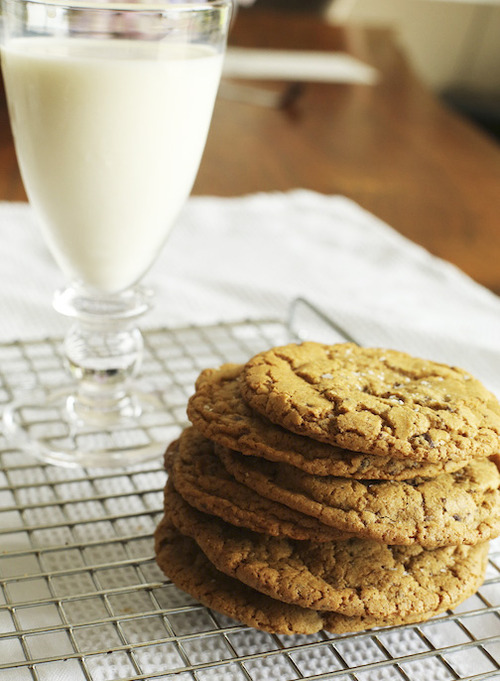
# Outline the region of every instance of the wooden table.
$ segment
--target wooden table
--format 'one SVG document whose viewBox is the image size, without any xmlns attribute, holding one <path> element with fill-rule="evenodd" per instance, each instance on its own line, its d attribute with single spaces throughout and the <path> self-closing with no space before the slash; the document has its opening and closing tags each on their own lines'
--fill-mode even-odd
<svg viewBox="0 0 500 681">
<path fill-rule="evenodd" d="M 382 76 L 377 86 L 305 83 L 300 97 L 291 109 L 275 109 L 219 98 L 194 193 L 230 196 L 303 187 L 329 194 L 344 194 L 435 254 L 452 261 L 479 282 L 500 294 L 500 146 L 465 120 L 447 110 L 417 79 L 389 30 L 332 27 L 309 15 L 264 12 L 240 9 L 229 42 L 238 46 L 307 49 L 343 50 L 376 67 Z M 17 200 L 25 198 L 17 168 L 4 104 L 0 104 L 0 199 Z M 264 83 L 265 87 L 283 87 L 281 83 Z"/>
</svg>

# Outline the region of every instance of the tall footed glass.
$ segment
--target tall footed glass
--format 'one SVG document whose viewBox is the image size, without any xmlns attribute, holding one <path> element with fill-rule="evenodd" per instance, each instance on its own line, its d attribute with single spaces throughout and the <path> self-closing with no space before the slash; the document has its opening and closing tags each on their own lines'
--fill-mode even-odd
<svg viewBox="0 0 500 681">
<path fill-rule="evenodd" d="M 220 77 L 232 0 L 207 0 L 203 2 L 91 0 L 3 0 L 2 68 L 18 160 L 27 193 L 48 246 L 70 284 L 55 295 L 54 308 L 74 320 L 63 345 L 67 363 L 75 382 L 61 389 L 42 392 L 12 404 L 4 414 L 4 429 L 18 444 L 43 460 L 64 465 L 105 466 L 134 464 L 161 454 L 166 444 L 143 425 L 159 423 L 164 406 L 159 396 L 137 387 L 144 343 L 136 321 L 151 305 L 151 294 L 138 283 L 156 258 L 191 189 L 204 147 Z"/>
</svg>

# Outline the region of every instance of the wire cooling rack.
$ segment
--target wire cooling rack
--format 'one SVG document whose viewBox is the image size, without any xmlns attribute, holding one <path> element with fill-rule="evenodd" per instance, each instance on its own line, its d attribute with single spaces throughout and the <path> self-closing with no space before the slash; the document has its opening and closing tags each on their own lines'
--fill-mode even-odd
<svg viewBox="0 0 500 681">
<path fill-rule="evenodd" d="M 154 562 L 152 534 L 162 514 L 162 494 L 166 476 L 159 462 L 129 470 L 67 469 L 43 465 L 0 440 L 0 681 L 121 681 L 168 679 L 175 681 L 290 681 L 294 679 L 352 681 L 427 681 L 500 679 L 500 541 L 493 542 L 486 581 L 477 594 L 454 611 L 423 624 L 336 636 L 323 632 L 309 636 L 277 636 L 255 631 L 203 607 L 166 580 Z M 301 317 L 295 307 L 288 323 L 270 320 L 149 331 L 145 336 L 144 374 L 154 382 L 159 380 L 165 393 L 166 416 L 163 428 L 166 443 L 178 434 L 185 422 L 185 406 L 199 370 L 228 361 L 242 362 L 259 350 L 303 336 L 318 338 L 305 319 L 315 311 L 299 302 Z M 66 380 L 59 342 L 51 339 L 0 346 L 0 403 L 6 404 L 25 390 L 42 385 L 58 385 Z M 328 326 L 329 339 L 337 334 Z"/>
</svg>

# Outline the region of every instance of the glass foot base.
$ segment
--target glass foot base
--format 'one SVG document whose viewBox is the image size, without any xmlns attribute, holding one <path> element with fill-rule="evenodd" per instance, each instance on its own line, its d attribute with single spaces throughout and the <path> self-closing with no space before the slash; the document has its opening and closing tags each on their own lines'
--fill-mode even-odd
<svg viewBox="0 0 500 681">
<path fill-rule="evenodd" d="M 5 410 L 3 418 L 5 434 L 13 444 L 45 462 L 68 467 L 128 467 L 162 456 L 171 437 L 166 431 L 171 429 L 166 422 L 167 416 L 164 404 L 153 394 L 136 391 L 130 395 L 127 407 L 120 413 L 114 412 L 109 415 L 102 415 L 98 421 L 89 422 L 80 416 L 75 404 L 73 387 L 48 394 L 33 395 L 13 403 Z"/>
</svg>

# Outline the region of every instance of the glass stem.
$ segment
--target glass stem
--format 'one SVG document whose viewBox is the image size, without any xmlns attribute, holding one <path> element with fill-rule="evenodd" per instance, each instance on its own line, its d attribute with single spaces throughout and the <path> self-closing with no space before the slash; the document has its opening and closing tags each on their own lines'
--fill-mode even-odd
<svg viewBox="0 0 500 681">
<path fill-rule="evenodd" d="M 142 289 L 138 288 L 116 294 L 96 296 L 77 286 L 71 286 L 55 295 L 54 306 L 58 311 L 73 318 L 74 322 L 66 335 L 64 349 L 68 367 L 77 384 L 75 395 L 68 399 L 68 408 L 75 417 L 88 423 L 111 424 L 140 414 L 140 407 L 129 393 L 129 384 L 140 368 L 143 354 L 143 339 L 135 321 L 149 308 L 151 295 Z"/>
</svg>

